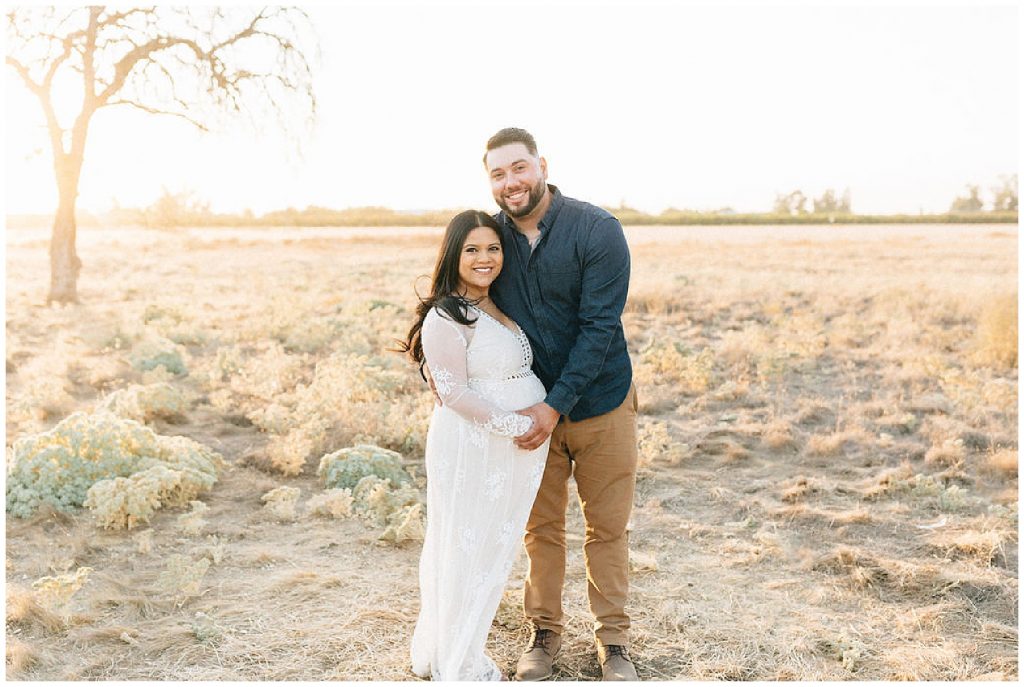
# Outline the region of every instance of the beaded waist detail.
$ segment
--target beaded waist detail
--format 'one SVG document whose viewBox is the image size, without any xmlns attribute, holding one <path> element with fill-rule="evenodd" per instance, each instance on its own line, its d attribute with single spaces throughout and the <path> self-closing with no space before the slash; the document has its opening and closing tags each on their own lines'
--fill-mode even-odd
<svg viewBox="0 0 1024 687">
<path fill-rule="evenodd" d="M 485 383 L 497 383 L 504 382 L 531 377 L 535 375 L 532 370 L 524 370 L 501 379 L 469 378 L 468 382 Z"/>
</svg>

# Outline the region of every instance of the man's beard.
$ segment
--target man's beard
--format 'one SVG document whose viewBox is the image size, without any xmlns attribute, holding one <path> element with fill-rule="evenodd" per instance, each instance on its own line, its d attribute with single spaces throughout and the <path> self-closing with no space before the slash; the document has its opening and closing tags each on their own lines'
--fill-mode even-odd
<svg viewBox="0 0 1024 687">
<path fill-rule="evenodd" d="M 531 188 L 528 194 L 528 201 L 520 210 L 512 211 L 505 201 L 503 196 L 497 199 L 499 207 L 508 215 L 513 218 L 520 218 L 529 215 L 538 205 L 543 197 L 546 187 L 546 181 L 542 178 L 535 186 Z"/>
</svg>

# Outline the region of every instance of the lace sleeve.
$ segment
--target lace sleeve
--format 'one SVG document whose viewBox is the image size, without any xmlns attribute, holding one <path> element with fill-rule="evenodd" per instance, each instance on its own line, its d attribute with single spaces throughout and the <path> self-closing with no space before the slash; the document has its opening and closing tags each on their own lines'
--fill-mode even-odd
<svg viewBox="0 0 1024 687">
<path fill-rule="evenodd" d="M 458 324 L 431 310 L 424 320 L 421 337 L 425 359 L 438 394 L 445 406 L 484 429 L 500 436 L 515 437 L 522 435 L 532 427 L 532 418 L 502 409 L 482 397 L 468 386 L 467 359 L 467 341 Z"/>
</svg>

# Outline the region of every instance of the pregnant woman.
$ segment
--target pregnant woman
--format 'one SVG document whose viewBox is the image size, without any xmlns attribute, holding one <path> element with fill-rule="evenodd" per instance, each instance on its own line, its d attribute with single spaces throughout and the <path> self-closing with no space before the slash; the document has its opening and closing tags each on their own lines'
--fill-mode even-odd
<svg viewBox="0 0 1024 687">
<path fill-rule="evenodd" d="M 417 318 L 402 347 L 420 366 L 428 369 L 442 404 L 434 408 L 426 441 L 427 525 L 419 572 L 421 607 L 411 646 L 413 672 L 437 680 L 501 680 L 504 676 L 484 651 L 485 642 L 525 528 L 545 466 L 548 442 L 529 452 L 515 447 L 512 440 L 529 430 L 533 419 L 515 412 L 545 399 L 545 388 L 531 370 L 533 354 L 525 333 L 496 307 L 487 294 L 504 261 L 499 226 L 486 212 L 466 211 L 455 216 L 448 225 L 434 271 L 431 293 L 417 308 Z"/>
</svg>

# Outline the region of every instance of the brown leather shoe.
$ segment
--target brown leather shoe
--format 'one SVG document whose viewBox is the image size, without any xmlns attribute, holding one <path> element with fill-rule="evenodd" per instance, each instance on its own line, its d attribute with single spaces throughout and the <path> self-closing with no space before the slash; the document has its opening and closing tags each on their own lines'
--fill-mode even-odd
<svg viewBox="0 0 1024 687">
<path fill-rule="evenodd" d="M 534 628 L 529 646 L 518 661 L 516 668 L 515 681 L 541 681 L 550 678 L 553 673 L 553 662 L 561 647 L 561 637 L 552 630 Z"/>
<path fill-rule="evenodd" d="M 598 645 L 598 652 L 599 661 L 601 665 L 603 681 L 639 681 L 635 667 L 629 655 L 626 647 L 621 645 L 610 645 L 606 646 Z"/>
</svg>

